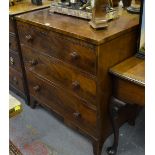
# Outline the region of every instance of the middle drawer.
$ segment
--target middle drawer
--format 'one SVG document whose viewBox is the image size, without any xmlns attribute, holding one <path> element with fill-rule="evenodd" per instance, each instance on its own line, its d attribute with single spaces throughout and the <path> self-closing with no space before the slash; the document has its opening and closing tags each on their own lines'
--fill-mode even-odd
<svg viewBox="0 0 155 155">
<path fill-rule="evenodd" d="M 10 33 L 9 38 L 9 49 L 13 50 L 14 52 L 18 52 L 18 48 L 17 37 L 16 39 L 15 35 L 11 35 Z"/>
<path fill-rule="evenodd" d="M 21 72 L 21 65 L 20 61 L 19 54 L 11 50 L 9 52 L 9 66 L 10 66 L 19 72 Z"/>
<path fill-rule="evenodd" d="M 43 78 L 53 82 L 60 85 L 61 86 L 68 89 L 69 90 L 73 93 L 84 99 L 90 101 L 88 102 L 96 106 L 96 78 L 93 76 L 88 75 L 90 74 L 83 73 L 78 70 L 74 68 L 70 65 L 59 60 L 55 58 L 47 56 L 42 53 L 37 52 L 31 48 L 29 48 L 26 46 L 22 45 L 21 48 L 22 48 L 22 52 L 25 65 L 25 67 L 32 71 L 33 72 L 40 75 Z"/>
</svg>

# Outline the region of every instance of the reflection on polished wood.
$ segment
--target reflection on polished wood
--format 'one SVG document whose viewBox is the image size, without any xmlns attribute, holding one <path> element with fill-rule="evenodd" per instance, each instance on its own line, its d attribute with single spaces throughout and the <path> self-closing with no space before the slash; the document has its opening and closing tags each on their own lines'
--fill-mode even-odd
<svg viewBox="0 0 155 155">
<path fill-rule="evenodd" d="M 39 5 L 35 5 L 31 3 L 31 0 L 23 0 L 19 2 L 16 2 L 14 6 L 10 6 L 9 9 L 9 15 L 21 14 L 22 13 L 31 11 L 40 9 L 45 8 L 50 6 L 51 2 L 51 0 L 41 0 L 43 1 L 42 5 L 38 6 Z"/>
<path fill-rule="evenodd" d="M 136 52 L 136 43 L 138 35 L 139 21 L 139 16 L 128 14 L 125 10 L 119 19 L 109 22 L 109 27 L 105 30 L 96 31 L 90 27 L 86 20 L 58 14 L 53 14 L 49 13 L 49 9 L 45 9 L 43 10 L 24 14 L 16 17 L 19 37 L 21 45 L 21 50 L 23 58 L 30 95 L 30 105 L 34 108 L 37 103 L 49 109 L 59 116 L 64 123 L 90 138 L 93 144 L 94 155 L 101 155 L 103 143 L 112 131 L 111 125 L 107 109 L 110 96 L 112 92 L 110 76 L 109 75 L 109 68 L 130 57 Z M 120 120 L 120 126 L 129 116 L 123 115 Z"/>
<path fill-rule="evenodd" d="M 10 89 L 11 90 L 18 95 L 25 99 L 26 103 L 30 102 L 29 101 L 29 97 L 27 88 L 26 84 L 26 80 L 23 62 L 22 60 L 22 56 L 20 50 L 19 42 L 16 25 L 15 19 L 15 15 L 40 9 L 46 8 L 50 6 L 51 1 L 49 0 L 43 0 L 43 5 L 39 6 L 31 4 L 31 0 L 23 0 L 21 1 L 17 2 L 16 1 L 14 6 L 10 6 L 9 9 L 9 61 L 10 59 L 9 66 L 9 73 L 10 79 L 9 83 Z"/>
<path fill-rule="evenodd" d="M 110 72 L 115 75 L 119 77 L 130 81 L 142 86 L 145 86 L 145 61 L 142 59 L 141 59 L 134 57 L 130 57 L 132 58 L 128 59 L 125 61 L 117 65 L 110 69 Z"/>
<path fill-rule="evenodd" d="M 65 34 L 69 36 L 73 37 L 90 42 L 97 45 L 101 44 L 118 37 L 126 33 L 130 32 L 134 30 L 137 30 L 139 22 L 139 15 L 133 15 L 128 13 L 124 10 L 119 18 L 108 23 L 109 25 L 107 29 L 106 30 L 102 30 L 96 31 L 92 29 L 86 20 L 79 19 L 74 17 L 57 14 L 50 14 L 49 9 L 45 9 L 40 11 L 29 13 L 31 14 L 24 14 L 16 17 L 18 20 L 26 22 L 32 23 L 37 26 L 47 28 L 45 29 L 50 29 L 57 32 Z"/>
</svg>

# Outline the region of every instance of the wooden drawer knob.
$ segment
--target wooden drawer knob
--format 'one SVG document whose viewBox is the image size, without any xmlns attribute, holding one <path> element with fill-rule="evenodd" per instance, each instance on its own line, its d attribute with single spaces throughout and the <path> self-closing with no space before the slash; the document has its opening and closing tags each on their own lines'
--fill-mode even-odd
<svg viewBox="0 0 155 155">
<path fill-rule="evenodd" d="M 73 116 L 76 118 L 81 118 L 81 114 L 79 112 L 75 112 L 74 114 L 73 112 Z"/>
<path fill-rule="evenodd" d="M 13 80 L 14 84 L 18 85 L 18 81 L 16 77 L 14 75 Z"/>
<path fill-rule="evenodd" d="M 30 35 L 26 35 L 25 37 L 28 42 L 31 41 L 32 41 L 32 36 Z"/>
<path fill-rule="evenodd" d="M 39 92 L 40 91 L 40 87 L 41 86 L 37 85 L 33 87 L 33 89 L 35 92 Z"/>
<path fill-rule="evenodd" d="M 13 65 L 15 64 L 14 58 L 12 57 L 10 57 L 10 64 Z"/>
<path fill-rule="evenodd" d="M 30 63 L 33 67 L 34 66 L 38 64 L 38 61 L 34 59 L 30 61 Z"/>
<path fill-rule="evenodd" d="M 74 52 L 70 53 L 70 56 L 71 60 L 76 60 L 80 58 L 80 56 L 77 52 Z"/>
<path fill-rule="evenodd" d="M 80 89 L 80 83 L 77 81 L 73 81 L 72 83 L 72 87 L 75 91 L 76 90 Z"/>
</svg>

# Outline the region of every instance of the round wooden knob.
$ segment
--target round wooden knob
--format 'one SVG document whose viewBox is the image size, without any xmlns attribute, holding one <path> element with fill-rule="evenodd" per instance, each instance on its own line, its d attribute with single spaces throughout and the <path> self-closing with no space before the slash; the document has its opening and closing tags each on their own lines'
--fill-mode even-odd
<svg viewBox="0 0 155 155">
<path fill-rule="evenodd" d="M 80 87 L 80 83 L 77 81 L 73 81 L 72 83 L 72 87 L 74 90 L 78 90 Z"/>
<path fill-rule="evenodd" d="M 34 66 L 38 64 L 38 61 L 34 59 L 30 61 L 30 63 L 33 67 Z"/>
<path fill-rule="evenodd" d="M 34 86 L 33 88 L 35 92 L 39 92 L 40 90 L 40 86 L 38 85 Z"/>
<path fill-rule="evenodd" d="M 32 41 L 32 36 L 30 35 L 26 35 L 25 37 L 27 41 Z"/>
<path fill-rule="evenodd" d="M 15 61 L 14 63 L 14 58 L 12 57 L 10 57 L 10 64 L 13 65 L 14 65 Z"/>
<path fill-rule="evenodd" d="M 17 86 L 18 82 L 18 81 L 16 77 L 14 75 L 13 80 L 13 81 Z"/>
<path fill-rule="evenodd" d="M 73 52 L 71 53 L 70 54 L 71 60 L 76 60 L 80 58 L 80 56 L 77 52 Z"/>
<path fill-rule="evenodd" d="M 76 112 L 72 114 L 75 116 L 73 117 L 77 118 L 81 118 L 81 114 L 78 112 Z"/>
</svg>

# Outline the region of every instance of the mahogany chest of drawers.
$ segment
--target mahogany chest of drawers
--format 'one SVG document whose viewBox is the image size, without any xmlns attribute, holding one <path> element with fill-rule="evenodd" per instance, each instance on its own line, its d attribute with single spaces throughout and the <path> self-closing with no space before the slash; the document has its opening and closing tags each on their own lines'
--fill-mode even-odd
<svg viewBox="0 0 155 155">
<path fill-rule="evenodd" d="M 52 3 L 46 0 L 45 0 L 41 6 L 32 5 L 31 0 L 26 0 L 23 2 L 17 2 L 14 6 L 10 6 L 9 11 L 9 86 L 11 91 L 12 91 L 26 100 L 27 104 L 29 102 L 29 98 L 26 81 L 24 68 L 22 59 L 22 55 L 20 51 L 20 47 L 19 42 L 17 29 L 16 27 L 15 16 L 23 13 L 32 11 L 40 9 L 49 7 L 50 3 Z"/>
<path fill-rule="evenodd" d="M 27 97 L 24 86 L 25 88 L 24 82 L 25 84 L 23 72 L 22 60 L 20 52 L 19 46 L 16 29 L 14 18 L 14 16 L 10 16 L 9 19 L 9 82 L 10 90 L 11 90 L 22 97 L 22 98 L 27 99 Z"/>
<path fill-rule="evenodd" d="M 100 155 L 102 150 L 102 145 L 107 137 L 109 136 L 112 131 L 107 108 L 108 103 L 111 92 L 111 81 L 107 70 L 114 65 L 133 55 L 135 53 L 137 37 L 138 24 L 139 20 L 137 15 L 130 15 L 125 12 L 123 14 L 119 19 L 110 23 L 108 29 L 106 30 L 95 31 L 89 27 L 87 21 L 57 14 L 50 14 L 48 9 L 44 10 L 25 14 L 16 17 L 19 36 L 24 65 L 25 66 L 26 74 L 30 96 L 30 103 L 32 107 L 36 104 L 40 104 L 54 111 L 64 122 L 66 124 L 89 137 L 93 141 L 94 155 Z M 120 125 L 126 119 L 125 117 L 120 121 Z"/>
</svg>

